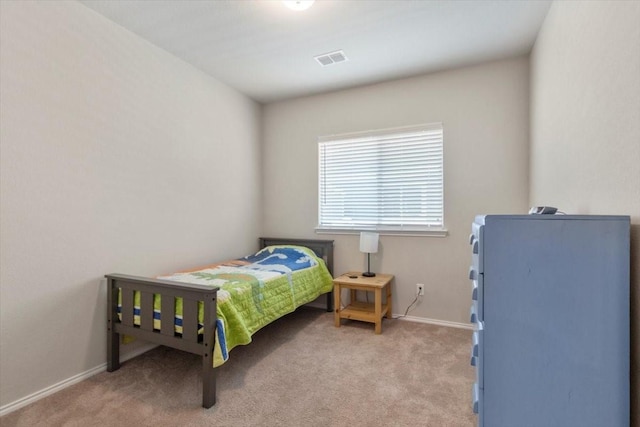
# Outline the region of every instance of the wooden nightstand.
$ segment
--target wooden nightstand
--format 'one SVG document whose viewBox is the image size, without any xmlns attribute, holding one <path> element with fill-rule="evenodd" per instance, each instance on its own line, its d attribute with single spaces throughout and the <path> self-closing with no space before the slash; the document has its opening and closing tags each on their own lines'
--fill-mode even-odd
<svg viewBox="0 0 640 427">
<path fill-rule="evenodd" d="M 392 314 L 392 305 L 391 282 L 394 277 L 393 275 L 376 273 L 375 277 L 363 277 L 360 272 L 349 272 L 338 277 L 333 280 L 334 286 L 335 310 L 334 317 L 336 327 L 340 327 L 341 321 L 343 318 L 368 322 L 375 323 L 375 333 L 380 334 L 382 330 L 382 317 L 385 316 L 390 319 Z M 374 292 L 374 303 L 361 302 L 356 300 L 356 291 Z M 345 288 L 350 289 L 351 303 L 341 310 L 341 289 Z M 382 292 L 386 288 L 386 300 L 384 304 L 382 302 Z"/>
</svg>

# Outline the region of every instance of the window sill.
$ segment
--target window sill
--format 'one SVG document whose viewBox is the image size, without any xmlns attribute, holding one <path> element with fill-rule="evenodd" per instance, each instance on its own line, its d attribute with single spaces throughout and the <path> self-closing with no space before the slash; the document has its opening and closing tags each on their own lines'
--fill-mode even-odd
<svg viewBox="0 0 640 427">
<path fill-rule="evenodd" d="M 404 230 L 365 228 L 362 229 L 348 228 L 315 227 L 315 234 L 341 234 L 356 235 L 363 231 L 375 232 L 381 235 L 399 236 L 422 237 L 448 237 L 448 230 L 443 228 L 428 230 L 427 229 L 421 230 Z"/>
</svg>

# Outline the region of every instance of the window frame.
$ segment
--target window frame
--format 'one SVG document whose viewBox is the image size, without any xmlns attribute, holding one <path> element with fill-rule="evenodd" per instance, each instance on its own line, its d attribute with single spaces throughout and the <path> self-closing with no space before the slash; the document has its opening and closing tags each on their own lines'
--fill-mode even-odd
<svg viewBox="0 0 640 427">
<path fill-rule="evenodd" d="M 362 231 L 373 231 L 385 235 L 420 236 L 444 237 L 448 235 L 445 221 L 444 196 L 445 192 L 444 173 L 444 128 L 441 122 L 409 126 L 331 135 L 319 137 L 317 141 L 318 147 L 318 192 L 317 196 L 318 206 L 318 219 L 315 231 L 319 234 L 356 234 Z M 353 140 L 357 143 L 366 140 L 379 142 L 392 135 L 398 135 L 398 139 L 405 135 L 420 132 L 432 132 L 439 131 L 440 135 L 439 146 L 440 150 L 441 172 L 440 179 L 442 191 L 441 196 L 441 224 L 436 226 L 423 225 L 415 226 L 404 225 L 392 226 L 379 224 L 373 225 L 361 225 L 351 224 L 345 225 L 329 224 L 325 225 L 321 224 L 323 190 L 322 185 L 322 154 L 323 144 L 334 142 L 338 143 Z"/>
</svg>

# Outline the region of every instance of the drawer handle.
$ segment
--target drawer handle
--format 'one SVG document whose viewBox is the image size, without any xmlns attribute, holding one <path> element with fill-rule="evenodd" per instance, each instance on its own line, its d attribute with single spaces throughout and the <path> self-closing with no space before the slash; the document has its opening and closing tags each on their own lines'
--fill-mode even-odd
<svg viewBox="0 0 640 427">
<path fill-rule="evenodd" d="M 473 323 L 477 323 L 477 315 L 474 309 L 474 306 L 472 306 L 470 310 L 470 322 Z"/>
<path fill-rule="evenodd" d="M 476 280 L 477 278 L 476 276 L 477 274 L 473 267 L 474 266 L 470 266 L 469 271 L 469 279 L 472 280 Z"/>
<path fill-rule="evenodd" d="M 473 247 L 473 254 L 478 254 L 479 246 L 477 239 L 475 242 L 474 240 Z"/>
<path fill-rule="evenodd" d="M 479 352 L 479 339 L 478 332 L 476 331 L 474 331 L 472 338 L 472 355 L 477 357 Z"/>
<path fill-rule="evenodd" d="M 475 237 L 475 236 L 472 232 L 469 237 L 469 243 L 470 245 L 474 243 Z"/>
</svg>

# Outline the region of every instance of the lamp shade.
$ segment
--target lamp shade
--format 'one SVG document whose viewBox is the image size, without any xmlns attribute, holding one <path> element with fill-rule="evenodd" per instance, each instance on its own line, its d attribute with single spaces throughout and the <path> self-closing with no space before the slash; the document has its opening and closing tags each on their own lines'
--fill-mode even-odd
<svg viewBox="0 0 640 427">
<path fill-rule="evenodd" d="M 379 234 L 371 232 L 360 232 L 360 251 L 366 253 L 378 253 L 378 244 Z"/>
</svg>

